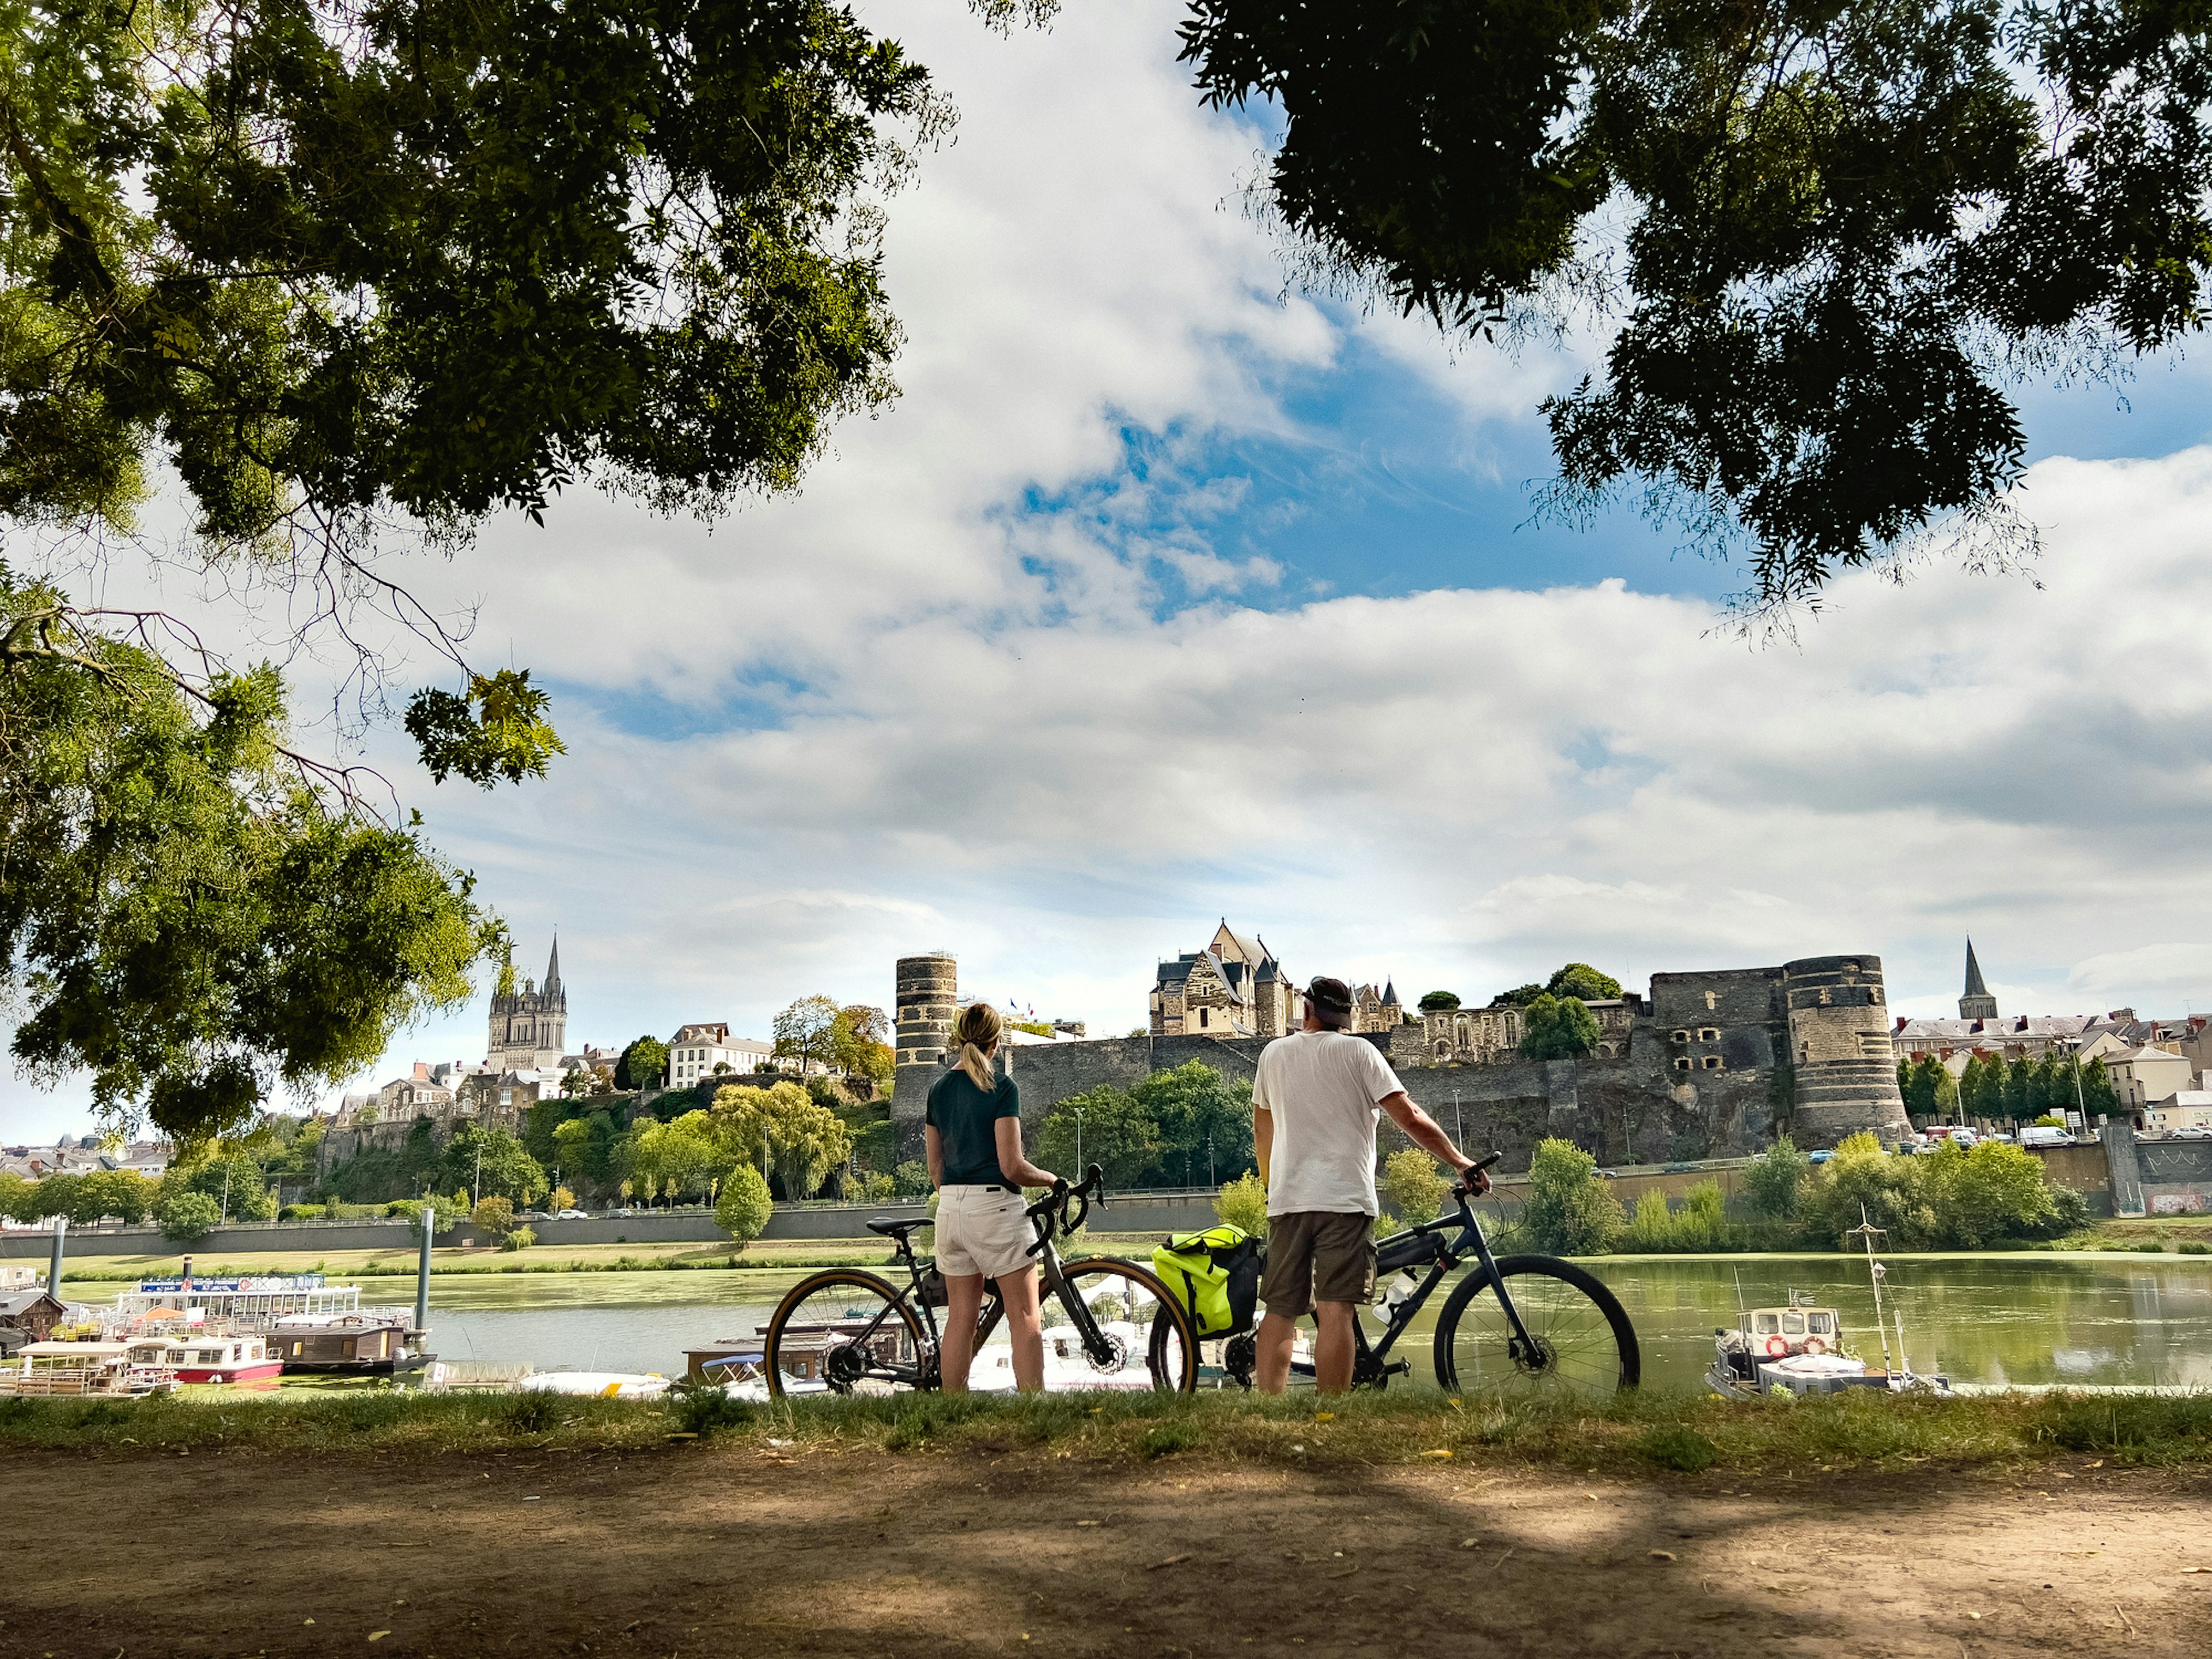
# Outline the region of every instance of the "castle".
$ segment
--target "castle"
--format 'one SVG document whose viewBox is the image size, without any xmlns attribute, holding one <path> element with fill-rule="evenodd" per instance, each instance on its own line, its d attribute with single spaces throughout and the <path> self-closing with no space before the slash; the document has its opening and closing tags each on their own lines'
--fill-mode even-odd
<svg viewBox="0 0 2212 1659">
<path fill-rule="evenodd" d="M 1522 1011 L 1509 1006 L 1430 1011 L 1407 1020 L 1394 990 L 1361 987 L 1360 1032 L 1386 1051 L 1409 1094 L 1467 1146 L 1505 1151 L 1508 1168 L 1522 1167 L 1537 1139 L 1570 1139 L 1609 1165 L 1754 1152 L 1786 1131 L 1804 1148 L 1829 1146 L 1859 1129 L 1894 1139 L 1910 1130 L 1899 1093 L 1880 957 L 1863 954 L 1802 958 L 1775 967 L 1653 974 L 1648 993 L 1590 1003 L 1600 1037 L 1591 1054 L 1543 1061 L 1522 1055 Z M 1022 1115 L 1033 1122 L 1066 1097 L 1104 1085 L 1127 1089 L 1156 1071 L 1198 1059 L 1233 1076 L 1250 1078 L 1265 1043 L 1303 1024 L 1303 1000 L 1263 941 L 1237 935 L 1224 923 L 1206 949 L 1158 965 L 1146 1035 L 1007 1050 L 1005 1061 L 1020 1086 Z M 945 1070 L 951 1028 L 959 1005 L 956 958 L 944 951 L 897 963 L 898 1039 L 891 1116 L 915 1142 L 927 1088 Z"/>
</svg>

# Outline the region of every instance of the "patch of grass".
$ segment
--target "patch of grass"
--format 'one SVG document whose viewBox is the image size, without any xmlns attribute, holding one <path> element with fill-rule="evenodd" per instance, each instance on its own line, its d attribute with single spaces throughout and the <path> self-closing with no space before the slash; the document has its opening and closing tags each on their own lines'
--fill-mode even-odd
<svg viewBox="0 0 2212 1659">
<path fill-rule="evenodd" d="M 547 1395 L 434 1395 L 360 1389 L 288 1392 L 269 1398 L 151 1398 L 136 1402 L 0 1400 L 0 1449 L 131 1455 L 216 1445 L 303 1454 L 374 1451 L 426 1456 L 539 1449 L 610 1449 L 694 1455 L 702 1445 L 763 1443 L 770 1435 L 801 1453 L 872 1449 L 901 1455 L 1039 1455 L 1133 1464 L 1174 1454 L 1212 1463 L 1405 1464 L 1449 1452 L 1467 1462 L 1564 1467 L 1644 1477 L 1659 1469 L 1735 1477 L 1854 1467 L 2002 1466 L 2078 1453 L 2126 1464 L 2212 1463 L 2212 1395 L 2012 1395 L 1920 1400 L 1858 1389 L 1822 1398 L 1746 1401 L 1644 1391 L 1594 1404 L 1441 1394 L 1415 1388 L 1324 1402 L 1309 1395 L 1267 1399 L 1234 1394 L 1171 1398 L 1117 1392 L 1018 1397 L 933 1395 L 846 1400 L 816 1398 L 749 1407 L 712 1391 L 676 1390 L 661 1404 Z"/>
<path fill-rule="evenodd" d="M 1684 1473 L 1698 1474 L 1720 1461 L 1721 1453 L 1714 1443 L 1698 1431 L 1680 1424 L 1652 1428 L 1629 1443 L 1629 1449 L 1660 1467 Z"/>
</svg>

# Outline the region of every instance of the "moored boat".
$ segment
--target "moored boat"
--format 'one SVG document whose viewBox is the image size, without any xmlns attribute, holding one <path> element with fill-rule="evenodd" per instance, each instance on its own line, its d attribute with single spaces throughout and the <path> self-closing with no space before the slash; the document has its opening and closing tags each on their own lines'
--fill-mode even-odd
<svg viewBox="0 0 2212 1659">
<path fill-rule="evenodd" d="M 409 1321 L 399 1315 L 373 1310 L 331 1316 L 295 1315 L 276 1320 L 269 1341 L 284 1374 L 391 1376 L 420 1370 L 429 1363 L 430 1356 L 410 1346 Z"/>
<path fill-rule="evenodd" d="M 283 1369 L 282 1361 L 270 1351 L 267 1341 L 261 1337 L 237 1335 L 213 1336 L 198 1334 L 169 1340 L 178 1382 L 198 1384 L 273 1383 Z"/>
<path fill-rule="evenodd" d="M 123 1341 L 48 1341 L 25 1345 L 0 1371 L 0 1396 L 31 1397 L 47 1396 L 131 1399 L 174 1388 L 174 1369 L 152 1358 L 143 1345 Z"/>
</svg>

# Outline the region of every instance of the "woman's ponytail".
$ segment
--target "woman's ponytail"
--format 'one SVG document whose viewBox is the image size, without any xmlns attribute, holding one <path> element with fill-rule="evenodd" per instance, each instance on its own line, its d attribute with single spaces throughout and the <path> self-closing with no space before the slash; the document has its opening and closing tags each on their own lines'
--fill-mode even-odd
<svg viewBox="0 0 2212 1659">
<path fill-rule="evenodd" d="M 1002 1023 L 994 1007 L 986 1002 L 976 1002 L 963 1007 L 955 1024 L 955 1036 L 961 1045 L 956 1063 L 982 1091 L 992 1092 L 997 1085 L 989 1053 L 1001 1035 Z"/>
</svg>

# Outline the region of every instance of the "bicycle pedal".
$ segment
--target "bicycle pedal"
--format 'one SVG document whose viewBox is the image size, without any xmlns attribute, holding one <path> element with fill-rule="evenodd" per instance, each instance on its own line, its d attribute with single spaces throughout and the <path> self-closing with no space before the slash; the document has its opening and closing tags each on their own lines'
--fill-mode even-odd
<svg viewBox="0 0 2212 1659">
<path fill-rule="evenodd" d="M 1387 1364 L 1382 1369 L 1383 1375 L 1410 1375 L 1413 1368 L 1411 1360 L 1401 1360 Z"/>
</svg>

